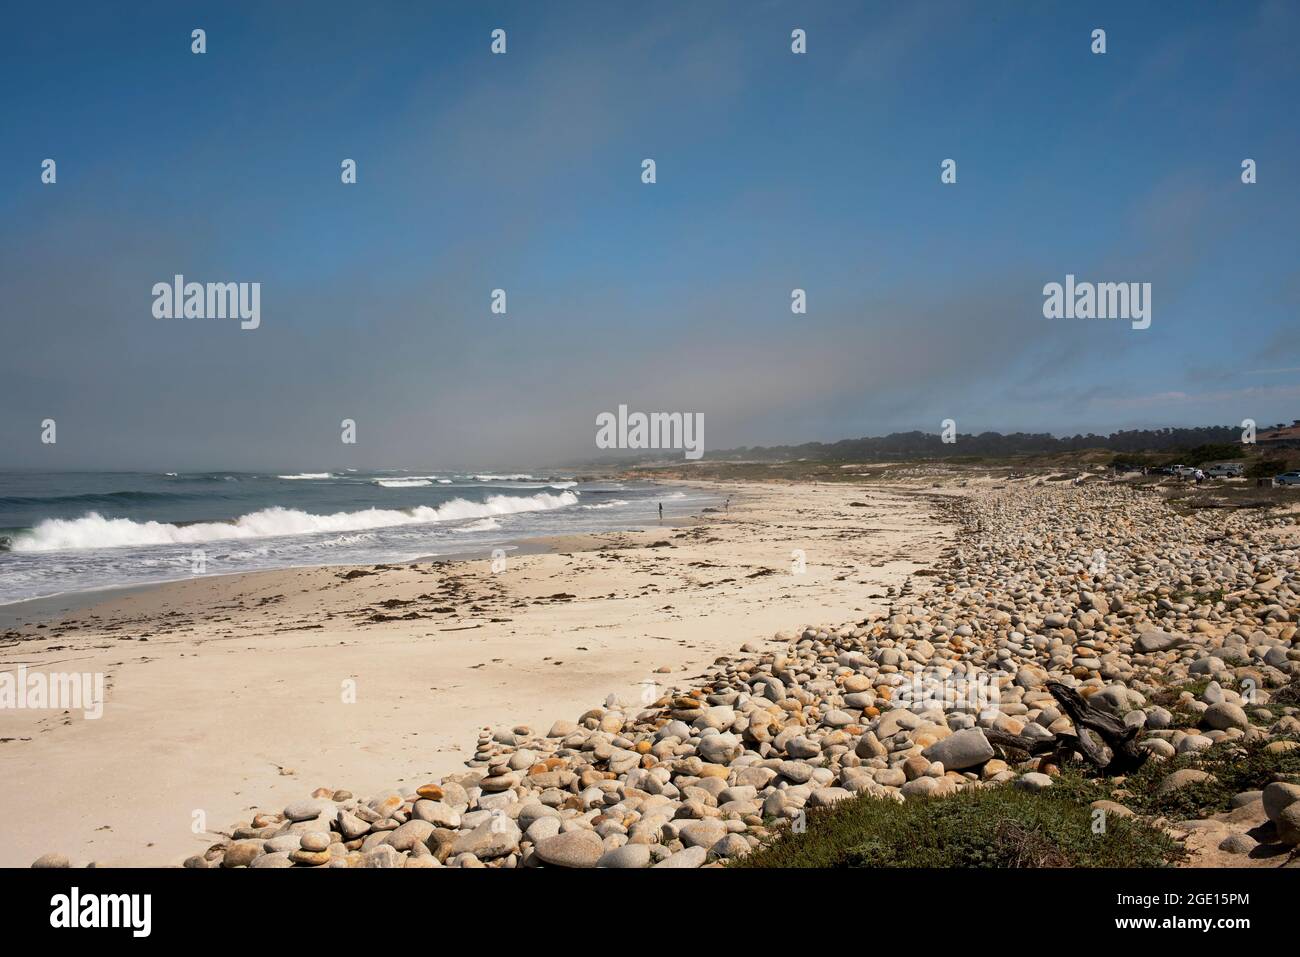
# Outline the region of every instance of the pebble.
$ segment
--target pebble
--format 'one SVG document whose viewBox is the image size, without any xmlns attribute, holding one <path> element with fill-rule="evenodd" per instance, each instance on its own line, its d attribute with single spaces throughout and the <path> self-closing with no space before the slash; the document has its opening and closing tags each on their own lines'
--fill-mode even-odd
<svg viewBox="0 0 1300 957">
<path fill-rule="evenodd" d="M 332 801 L 321 799 L 306 799 L 290 803 L 284 809 L 283 814 L 287 820 L 295 822 L 315 820 L 323 814 L 334 812 L 335 806 Z"/>
<path fill-rule="evenodd" d="M 727 835 L 727 827 L 725 823 L 715 817 L 691 822 L 681 828 L 680 836 L 683 843 L 686 847 L 711 847 Z"/>
<path fill-rule="evenodd" d="M 316 831 L 318 832 L 308 832 L 301 835 L 298 839 L 299 846 L 302 850 L 310 852 L 318 852 L 327 850 L 331 843 L 331 839 L 328 833 Z"/>
<path fill-rule="evenodd" d="M 248 866 L 258 857 L 264 853 L 263 841 L 254 839 L 232 841 L 225 849 L 222 866 L 228 868 Z"/>
<path fill-rule="evenodd" d="M 1038 791 L 1051 786 L 1053 782 L 1051 777 L 1047 774 L 1036 772 L 1029 772 L 1022 775 L 1015 780 L 1015 786 L 1022 789 L 1032 791 Z"/>
<path fill-rule="evenodd" d="M 291 857 L 291 852 L 273 852 L 263 854 L 252 861 L 249 867 L 261 869 L 270 868 L 291 868 L 295 862 Z"/>
<path fill-rule="evenodd" d="M 440 801 L 419 800 L 415 802 L 415 808 L 412 812 L 417 819 L 424 820 L 436 827 L 460 827 L 460 815 L 449 806 Z"/>
<path fill-rule="evenodd" d="M 1236 854 L 1249 854 L 1259 843 L 1247 835 L 1239 832 L 1234 832 L 1222 840 L 1218 846 L 1220 850 Z"/>
<path fill-rule="evenodd" d="M 1210 781 L 1214 776 L 1202 770 L 1191 768 L 1185 768 L 1173 772 L 1162 779 L 1157 788 L 1157 794 L 1166 794 L 1183 787 L 1193 784 Z"/>
<path fill-rule="evenodd" d="M 452 854 L 460 855 L 468 853 L 483 861 L 501 857 L 514 853 L 518 848 L 521 833 L 516 823 L 507 817 L 499 816 L 491 816 L 469 831 L 460 830 L 452 848 Z"/>
<path fill-rule="evenodd" d="M 310 851 L 301 849 L 288 854 L 288 859 L 294 863 L 306 866 L 321 866 L 330 863 L 330 854 L 326 851 Z"/>
<path fill-rule="evenodd" d="M 388 844 L 399 851 L 410 851 L 418 844 L 422 844 L 427 840 L 434 830 L 434 825 L 424 820 L 417 820 L 407 821 L 389 834 Z M 304 848 L 306 844 L 304 839 Z"/>
<path fill-rule="evenodd" d="M 593 831 L 578 830 L 559 834 L 539 841 L 536 846 L 536 853 L 539 859 L 548 865 L 571 868 L 594 867 L 604 854 L 604 846 L 600 839 Z"/>
<path fill-rule="evenodd" d="M 382 844 L 369 850 L 363 855 L 362 864 L 365 868 L 395 868 L 403 866 L 402 855 L 390 845 Z"/>
<path fill-rule="evenodd" d="M 702 847 L 691 847 L 678 852 L 653 865 L 651 869 L 658 868 L 699 868 L 707 861 L 708 851 Z"/>
<path fill-rule="evenodd" d="M 651 858 L 651 852 L 648 844 L 628 844 L 606 851 L 597 860 L 596 866 L 604 868 L 631 869 L 647 868 L 650 864 Z"/>
</svg>

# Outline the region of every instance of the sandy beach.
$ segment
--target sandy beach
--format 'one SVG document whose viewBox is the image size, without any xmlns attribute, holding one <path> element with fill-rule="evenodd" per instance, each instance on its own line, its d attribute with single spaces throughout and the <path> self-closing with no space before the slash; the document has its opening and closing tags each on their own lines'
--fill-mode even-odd
<svg viewBox="0 0 1300 957">
<path fill-rule="evenodd" d="M 683 683 L 744 643 L 760 644 L 802 620 L 856 620 L 884 611 L 897 591 L 926 581 L 908 578 L 952 545 L 954 530 L 936 514 L 927 482 L 878 488 L 825 484 L 720 483 L 731 508 L 707 511 L 685 525 L 535 542 L 548 551 L 511 555 L 497 574 L 490 559 L 377 566 L 294 569 L 195 579 L 136 590 L 2 632 L 0 668 L 104 673 L 107 694 L 101 718 L 55 711 L 8 711 L 0 715 L 0 746 L 8 785 L 0 796 L 0 820 L 29 820 L 38 807 L 40 826 L 7 827 L 0 866 L 24 866 L 54 848 L 80 863 L 165 866 L 202 851 L 258 803 L 299 799 L 318 787 L 368 789 L 410 784 L 462 770 L 481 728 L 507 721 L 546 726 L 557 717 L 574 718 L 616 693 L 628 699 Z M 807 570 L 793 575 L 794 550 L 802 550 Z"/>
</svg>

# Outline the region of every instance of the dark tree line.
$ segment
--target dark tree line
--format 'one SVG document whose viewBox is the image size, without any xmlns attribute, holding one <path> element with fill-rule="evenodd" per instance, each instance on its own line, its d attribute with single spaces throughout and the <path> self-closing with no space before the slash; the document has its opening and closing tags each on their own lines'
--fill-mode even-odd
<svg viewBox="0 0 1300 957">
<path fill-rule="evenodd" d="M 1059 437 L 1046 433 L 1003 433 L 959 434 L 955 445 L 942 442 L 940 435 L 918 431 L 894 433 L 884 436 L 841 440 L 833 443 L 814 442 L 791 446 L 747 447 L 708 453 L 705 458 L 714 460 L 799 459 L 858 461 L 887 458 L 981 456 L 991 457 L 1069 452 L 1091 449 L 1106 449 L 1118 452 L 1154 452 L 1192 449 L 1203 446 L 1234 445 L 1240 442 L 1241 429 L 1234 426 L 1129 430 L 1102 435 L 1092 433 Z"/>
</svg>

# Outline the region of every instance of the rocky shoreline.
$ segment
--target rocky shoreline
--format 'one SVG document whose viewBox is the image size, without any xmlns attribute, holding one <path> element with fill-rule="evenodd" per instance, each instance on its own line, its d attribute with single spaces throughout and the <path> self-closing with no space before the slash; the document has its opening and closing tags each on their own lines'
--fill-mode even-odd
<svg viewBox="0 0 1300 957">
<path fill-rule="evenodd" d="M 1300 703 L 1278 693 L 1300 677 L 1300 541 L 1292 518 L 1236 509 L 1179 514 L 1156 495 L 1120 485 L 1012 484 L 935 499 L 962 531 L 953 553 L 897 591 L 889 614 L 859 622 L 809 624 L 770 639 L 771 651 L 747 644 L 685 687 L 647 683 L 640 702 L 611 698 L 572 721 L 559 720 L 543 732 L 523 725 L 483 730 L 467 770 L 415 788 L 360 797 L 329 787 L 282 808 L 260 810 L 219 843 L 183 862 L 188 867 L 701 867 L 747 856 L 785 826 L 802 827 L 807 811 L 861 795 L 901 802 L 986 787 L 1051 788 L 1061 771 L 1055 760 L 999 745 L 1010 737 L 1033 742 L 1076 730 L 1047 687 L 1058 682 L 1137 731 L 1137 744 L 1154 764 L 1222 745 L 1258 743 L 1278 754 L 1300 748 Z M 1288 849 L 1300 842 L 1300 782 L 1279 780 L 1232 800 L 1252 829 L 1215 824 L 1224 854 L 1249 854 L 1262 838 Z M 1207 772 L 1183 768 L 1163 777 L 1158 788 L 1169 791 L 1206 780 Z M 1105 813 L 1132 814 L 1120 802 L 1096 802 Z M 65 867 L 68 860 L 52 853 L 36 865 Z"/>
</svg>

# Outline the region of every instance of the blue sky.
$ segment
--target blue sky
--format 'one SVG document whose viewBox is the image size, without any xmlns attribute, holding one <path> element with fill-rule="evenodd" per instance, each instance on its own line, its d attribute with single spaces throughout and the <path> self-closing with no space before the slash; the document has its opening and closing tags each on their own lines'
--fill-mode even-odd
<svg viewBox="0 0 1300 957">
<path fill-rule="evenodd" d="M 1300 280 L 1297 275 L 1300 5 L 1292 3 L 605 3 L 217 4 L 68 4 L 8 11 L 0 49 L 0 466 L 210 468 L 534 462 L 594 456 L 595 414 L 626 404 L 634 409 L 703 412 L 707 448 L 836 439 L 957 422 L 961 431 L 1084 431 L 1300 418 Z M 150 288 L 179 272 L 191 280 L 262 282 L 262 327 L 152 318 Z M 1152 326 L 1042 318 L 1042 287 L 1069 274 L 1096 281 L 1152 282 Z M 339 421 L 358 421 L 358 445 L 340 446 Z M 57 419 L 59 444 L 40 445 L 40 420 Z M 809 314 L 790 314 L 791 288 L 807 289 Z M 490 290 L 507 289 L 508 315 L 489 313 Z M 792 28 L 808 31 L 808 54 L 790 54 Z M 359 183 L 339 183 L 342 159 L 358 161 Z M 507 30 L 508 54 L 488 52 L 493 28 Z M 957 159 L 958 183 L 941 185 L 939 163 Z M 1259 183 L 1239 182 L 1244 157 L 1258 161 Z M 57 159 L 58 184 L 39 182 L 44 157 Z M 189 52 L 194 27 L 207 30 L 208 53 Z M 1108 53 L 1091 54 L 1090 32 L 1106 29 Z M 657 160 L 658 183 L 640 183 L 644 157 Z"/>
</svg>

